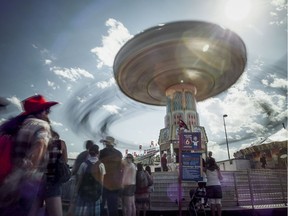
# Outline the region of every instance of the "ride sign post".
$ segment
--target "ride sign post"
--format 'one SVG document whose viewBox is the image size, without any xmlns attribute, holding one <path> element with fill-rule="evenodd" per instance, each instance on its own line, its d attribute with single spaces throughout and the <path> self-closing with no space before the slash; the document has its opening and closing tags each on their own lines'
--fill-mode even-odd
<svg viewBox="0 0 288 216">
<path fill-rule="evenodd" d="M 201 132 L 180 132 L 179 135 L 179 179 L 178 177 L 179 185 L 178 192 L 179 208 L 179 215 L 181 216 L 182 214 L 182 181 L 195 181 L 197 182 L 203 180 L 202 173 L 202 159 L 203 149 L 201 145 Z"/>
</svg>

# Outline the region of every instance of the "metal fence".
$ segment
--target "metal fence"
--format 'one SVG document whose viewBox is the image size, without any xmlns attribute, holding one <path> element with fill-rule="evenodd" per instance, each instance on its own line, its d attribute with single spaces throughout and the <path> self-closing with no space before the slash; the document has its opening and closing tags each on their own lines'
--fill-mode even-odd
<svg viewBox="0 0 288 216">
<path fill-rule="evenodd" d="M 222 187 L 223 195 L 222 203 L 223 207 L 234 207 L 249 206 L 253 208 L 258 205 L 271 205 L 278 204 L 287 205 L 287 170 L 269 170 L 262 169 L 260 170 L 228 171 L 222 171 L 223 179 L 221 183 Z M 179 191 L 178 182 L 178 172 L 153 172 L 154 182 L 154 191 L 151 195 L 151 209 L 161 208 L 166 210 L 178 208 L 178 195 Z M 187 206 L 190 199 L 189 191 L 197 186 L 197 182 L 182 182 L 182 206 Z M 75 181 L 72 179 L 63 185 L 63 192 L 62 197 L 63 203 L 69 202 L 72 195 L 72 192 Z"/>
</svg>

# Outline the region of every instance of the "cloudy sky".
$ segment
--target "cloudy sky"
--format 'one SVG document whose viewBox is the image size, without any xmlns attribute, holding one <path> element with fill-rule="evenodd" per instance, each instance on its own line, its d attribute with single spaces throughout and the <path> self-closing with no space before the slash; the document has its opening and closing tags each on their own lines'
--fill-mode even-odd
<svg viewBox="0 0 288 216">
<path fill-rule="evenodd" d="M 199 103 L 197 107 L 201 126 L 204 126 L 209 140 L 208 149 L 213 151 L 217 160 L 228 159 L 223 122 L 223 114 L 227 114 L 226 123 L 231 158 L 234 152 L 282 129 L 287 123 L 287 0 L 232 0 L 157 0 L 93 0 L 80 1 L 66 0 L 60 1 L 2 0 L 0 8 L 0 25 L 1 29 L 0 40 L 0 93 L 1 101 L 8 101 L 10 105 L 0 109 L 0 122 L 21 112 L 20 101 L 37 93 L 42 94 L 49 100 L 60 101 L 60 105 L 55 106 L 51 114 L 52 125 L 66 142 L 70 158 L 82 151 L 84 140 L 92 139 L 102 147 L 99 141 L 106 132 L 117 139 L 118 148 L 123 152 L 126 148 L 131 152 L 137 152 L 140 144 L 145 148 L 149 147 L 151 141 L 157 142 L 160 131 L 164 126 L 165 107 L 156 107 L 138 103 L 129 99 L 121 93 L 115 82 L 113 74 L 113 60 L 121 46 L 135 35 L 149 28 L 160 24 L 183 20 L 197 20 L 215 23 L 230 29 L 239 35 L 246 45 L 248 59 L 246 69 L 236 84 L 226 91 L 214 97 Z"/>
</svg>

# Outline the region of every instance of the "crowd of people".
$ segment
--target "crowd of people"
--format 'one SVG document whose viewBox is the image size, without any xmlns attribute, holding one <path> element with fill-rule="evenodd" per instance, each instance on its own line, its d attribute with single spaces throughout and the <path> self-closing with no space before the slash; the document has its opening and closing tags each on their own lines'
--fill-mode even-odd
<svg viewBox="0 0 288 216">
<path fill-rule="evenodd" d="M 67 146 L 60 136 L 51 126 L 49 118 L 50 108 L 59 103 L 52 101 L 48 101 L 41 95 L 35 95 L 22 101 L 24 112 L 15 117 L 8 120 L 0 126 L 0 148 L 4 146 L 4 137 L 11 137 L 12 148 L 7 150 L 11 156 L 2 166 L 0 174 L 0 211 L 2 216 L 38 216 L 44 211 L 47 216 L 63 216 L 61 197 L 61 186 L 63 182 L 59 180 L 59 173 L 58 169 L 60 163 L 67 163 Z M 73 194 L 67 214 L 69 216 L 98 216 L 103 215 L 114 216 L 118 215 L 119 200 L 121 200 L 122 216 L 139 216 L 141 210 L 146 216 L 146 211 L 150 206 L 150 195 L 154 190 L 152 173 L 149 165 L 144 168 L 141 163 L 134 164 L 133 154 L 127 154 L 124 158 L 121 152 L 115 148 L 115 138 L 106 135 L 105 139 L 100 140 L 104 147 L 101 151 L 98 145 L 91 140 L 87 140 L 85 144 L 86 150 L 78 155 L 72 168 L 71 175 L 75 180 L 75 184 L 73 188 Z M 207 177 L 206 189 L 212 214 L 217 210 L 218 216 L 221 216 L 221 202 L 222 194 L 220 181 L 222 177 L 219 168 L 210 152 L 203 170 Z M 161 159 L 161 166 L 163 171 L 168 171 L 166 153 Z"/>
<path fill-rule="evenodd" d="M 139 216 L 142 209 L 144 216 L 146 215 L 146 210 L 149 208 L 151 188 L 153 185 L 153 179 L 150 167 L 146 166 L 144 171 L 142 163 L 134 164 L 134 158 L 132 154 L 128 154 L 123 158 L 122 153 L 115 148 L 115 139 L 108 135 L 105 139 L 99 140 L 105 147 L 99 151 L 99 146 L 95 144 L 90 140 L 86 142 L 86 150 L 78 155 L 74 163 L 72 170 L 73 175 L 76 177 L 76 184 L 71 202 L 67 214 L 68 216 L 79 215 L 93 215 L 98 216 L 102 215 L 115 216 L 119 215 L 119 204 L 122 206 L 122 215 L 127 216 Z M 88 193 L 83 193 L 83 184 L 87 170 L 89 170 L 94 181 L 84 184 L 87 188 L 86 190 L 91 192 L 88 198 Z M 87 161 L 92 164 L 92 168 L 88 168 Z M 96 185 L 100 185 L 100 189 L 98 192 Z M 86 158 L 82 156 L 86 154 Z"/>
<path fill-rule="evenodd" d="M 59 103 L 54 101 L 48 101 L 41 95 L 34 95 L 22 101 L 23 112 L 1 124 L 0 129 L 0 156 L 6 156 L 1 158 L 0 181 L 0 211 L 2 216 L 37 216 L 41 215 L 54 216 L 63 216 L 61 197 L 62 193 L 61 186 L 64 182 L 62 175 L 63 164 L 68 164 L 66 141 L 60 139 L 60 135 L 52 128 L 49 118 L 50 108 Z M 105 147 L 100 150 L 98 145 L 91 140 L 86 141 L 85 150 L 77 156 L 71 172 L 64 175 L 71 175 L 71 179 L 75 178 L 75 184 L 73 188 L 73 196 L 67 214 L 78 216 L 82 215 L 95 216 L 105 215 L 118 216 L 119 198 L 121 198 L 122 214 L 128 216 L 138 216 L 141 209 L 145 212 L 149 205 L 149 199 L 153 180 L 149 166 L 144 170 L 142 164 L 135 164 L 133 154 L 127 154 L 124 160 L 122 153 L 115 148 L 115 139 L 107 135 L 105 139 L 99 140 Z"/>
</svg>

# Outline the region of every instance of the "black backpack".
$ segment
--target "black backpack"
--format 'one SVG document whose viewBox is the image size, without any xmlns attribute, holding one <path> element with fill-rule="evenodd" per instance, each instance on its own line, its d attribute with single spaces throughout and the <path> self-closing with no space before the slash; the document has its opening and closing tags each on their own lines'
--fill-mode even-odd
<svg viewBox="0 0 288 216">
<path fill-rule="evenodd" d="M 140 189 L 145 188 L 149 186 L 149 182 L 148 177 L 145 171 L 143 170 L 141 171 L 137 171 L 136 176 L 136 187 Z"/>
<path fill-rule="evenodd" d="M 96 162 L 96 164 L 92 164 L 91 161 L 87 160 L 85 163 L 87 164 L 87 167 L 82 177 L 82 179 L 79 186 L 79 195 L 84 201 L 93 202 L 97 201 L 100 197 L 102 193 L 102 187 L 101 183 L 97 180 L 95 178 L 92 174 L 92 168 L 93 166 L 97 167 L 97 175 L 100 176 L 100 171 L 99 167 L 100 161 Z"/>
</svg>

